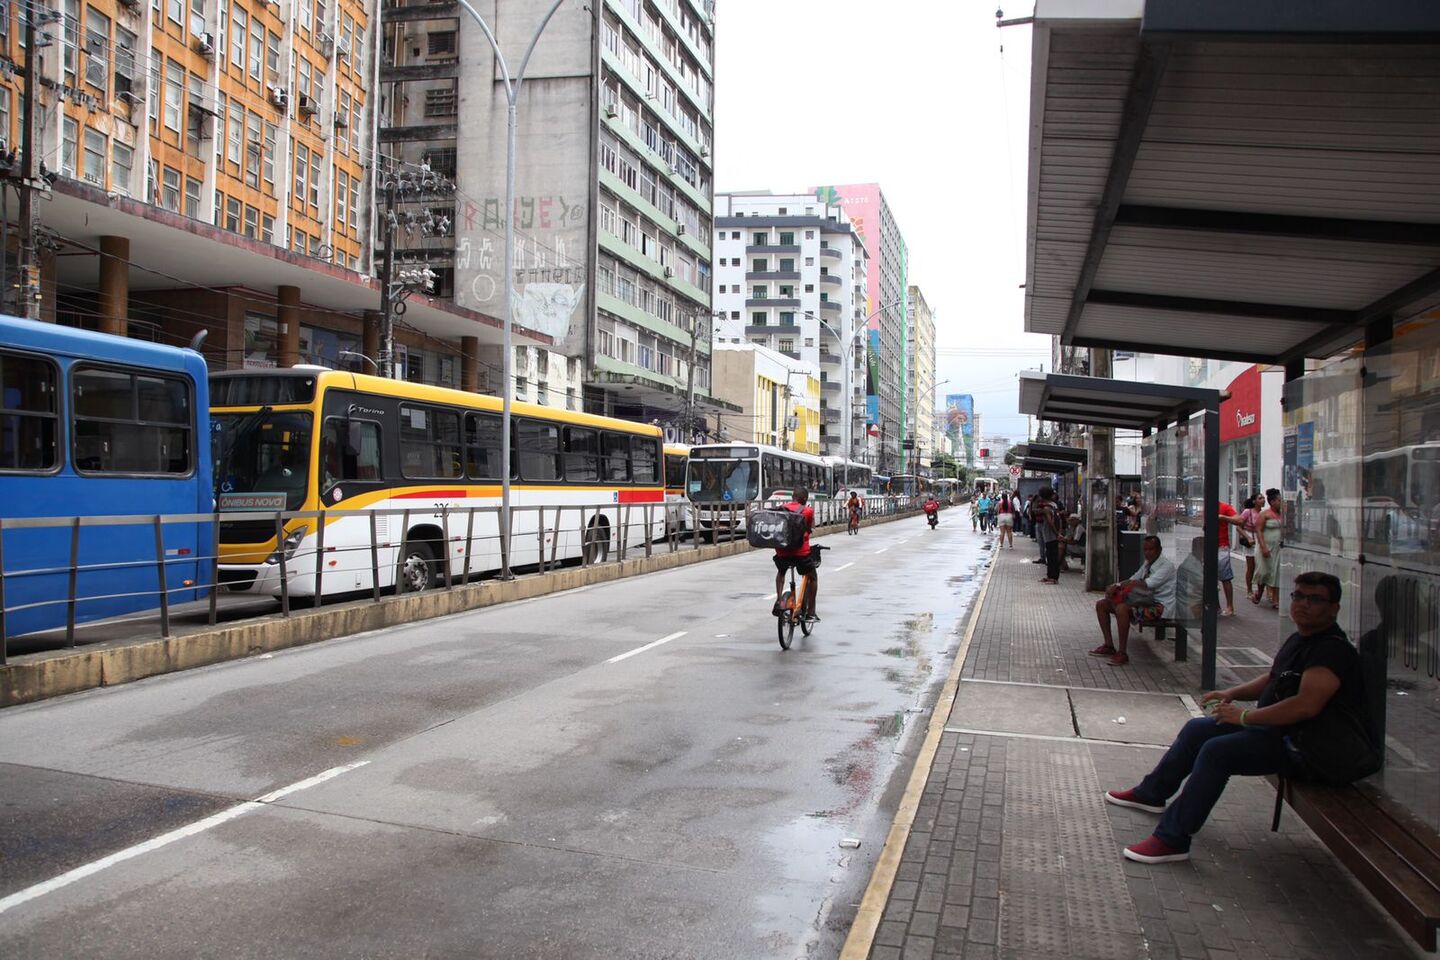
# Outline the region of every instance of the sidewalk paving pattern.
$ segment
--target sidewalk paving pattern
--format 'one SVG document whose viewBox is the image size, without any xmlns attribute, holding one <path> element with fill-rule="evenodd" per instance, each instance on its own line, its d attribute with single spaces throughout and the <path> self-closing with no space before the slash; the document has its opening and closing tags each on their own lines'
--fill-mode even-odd
<svg viewBox="0 0 1440 960">
<path fill-rule="evenodd" d="M 1192 638 L 1190 662 L 1174 663 L 1173 644 L 1131 634 L 1131 664 L 1118 669 L 1086 653 L 1100 640 L 1093 607 L 1098 594 L 1084 592 L 1082 572 L 1064 573 L 1058 586 L 1043 586 L 1028 539 L 997 552 L 956 695 L 869 957 L 879 960 L 946 958 L 1023 960 L 1181 958 L 1224 960 L 1425 956 L 1288 809 L 1277 834 L 1269 831 L 1274 792 L 1259 778 L 1234 778 L 1184 863 L 1145 866 L 1122 859 L 1121 847 L 1149 835 L 1155 816 L 1104 803 L 1103 790 L 1138 783 L 1185 720 L 1196 713 L 1200 654 L 1198 634 Z M 1240 583 L 1237 616 L 1219 621 L 1219 683 L 1227 687 L 1263 672 L 1281 641 L 1276 612 L 1247 603 Z"/>
</svg>

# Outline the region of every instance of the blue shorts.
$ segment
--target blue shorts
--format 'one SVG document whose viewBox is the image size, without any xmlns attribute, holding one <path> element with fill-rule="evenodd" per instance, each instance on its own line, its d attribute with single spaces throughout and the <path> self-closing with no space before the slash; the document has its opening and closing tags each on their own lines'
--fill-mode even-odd
<svg viewBox="0 0 1440 960">
<path fill-rule="evenodd" d="M 1229 548 L 1223 546 L 1219 551 L 1217 562 L 1217 580 L 1220 582 L 1228 582 L 1233 580 L 1234 576 Z"/>
</svg>

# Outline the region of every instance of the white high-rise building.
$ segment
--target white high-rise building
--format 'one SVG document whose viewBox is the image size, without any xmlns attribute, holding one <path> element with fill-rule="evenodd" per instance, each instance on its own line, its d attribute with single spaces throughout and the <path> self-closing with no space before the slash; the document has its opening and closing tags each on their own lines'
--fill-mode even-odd
<svg viewBox="0 0 1440 960">
<path fill-rule="evenodd" d="M 715 194 L 714 294 L 717 342 L 759 344 L 821 369 L 821 453 L 866 460 L 867 442 L 863 412 L 866 385 L 862 334 L 866 308 L 867 254 L 842 208 L 819 201 L 813 194 L 773 194 L 765 191 Z"/>
</svg>

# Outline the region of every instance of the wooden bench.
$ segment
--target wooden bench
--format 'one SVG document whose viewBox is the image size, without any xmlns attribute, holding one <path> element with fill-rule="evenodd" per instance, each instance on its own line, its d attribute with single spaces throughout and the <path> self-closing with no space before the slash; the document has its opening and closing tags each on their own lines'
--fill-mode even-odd
<svg viewBox="0 0 1440 960">
<path fill-rule="evenodd" d="M 1440 834 L 1375 789 L 1363 783 L 1338 788 L 1289 779 L 1283 782 L 1284 800 L 1418 944 L 1429 952 L 1437 950 L 1437 932 L 1440 928 Z M 1279 788 L 1276 776 L 1267 778 Z"/>
</svg>

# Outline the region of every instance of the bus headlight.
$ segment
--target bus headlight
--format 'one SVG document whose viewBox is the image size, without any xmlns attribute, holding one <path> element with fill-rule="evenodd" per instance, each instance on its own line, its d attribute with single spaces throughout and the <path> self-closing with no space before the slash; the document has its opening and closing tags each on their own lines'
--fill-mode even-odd
<svg viewBox="0 0 1440 960">
<path fill-rule="evenodd" d="M 282 541 L 280 549 L 270 555 L 266 560 L 267 564 L 275 564 L 279 563 L 280 550 L 284 550 L 284 556 L 287 563 L 293 559 L 295 553 L 308 531 L 304 526 L 296 528 L 286 535 Z"/>
</svg>

